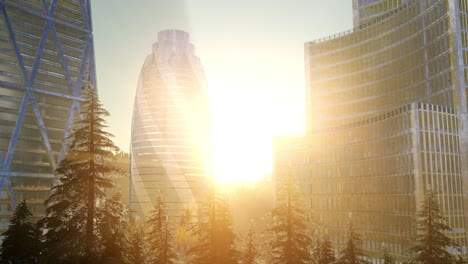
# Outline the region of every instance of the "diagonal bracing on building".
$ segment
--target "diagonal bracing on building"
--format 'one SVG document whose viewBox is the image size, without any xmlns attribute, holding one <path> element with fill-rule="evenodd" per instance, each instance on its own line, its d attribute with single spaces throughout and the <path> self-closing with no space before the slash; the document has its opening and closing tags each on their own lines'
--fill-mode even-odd
<svg viewBox="0 0 468 264">
<path fill-rule="evenodd" d="M 5 0 L 0 2 L 0 136 L 0 214 L 8 217 L 14 209 L 17 200 L 28 200 L 35 215 L 43 214 L 43 200 L 47 198 L 52 183 L 54 170 L 66 153 L 65 140 L 70 133 L 75 115 L 81 102 L 80 92 L 84 87 L 95 86 L 95 72 L 90 0 Z M 3 228 L 4 221 L 0 215 L 0 229 Z"/>
</svg>

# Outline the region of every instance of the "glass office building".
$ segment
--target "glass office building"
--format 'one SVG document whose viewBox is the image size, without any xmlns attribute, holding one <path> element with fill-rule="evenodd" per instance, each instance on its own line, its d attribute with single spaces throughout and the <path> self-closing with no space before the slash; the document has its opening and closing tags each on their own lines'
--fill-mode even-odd
<svg viewBox="0 0 468 264">
<path fill-rule="evenodd" d="M 312 216 L 330 233 L 333 243 L 340 249 L 345 243 L 347 214 L 351 212 L 366 242 L 365 247 L 369 256 L 378 257 L 381 251 L 380 245 L 385 242 L 392 254 L 403 261 L 416 231 L 415 216 L 426 189 L 432 189 L 438 192 L 443 214 L 454 231 L 446 233 L 466 250 L 466 234 L 465 227 L 468 223 L 466 213 L 468 184 L 467 151 L 468 135 L 466 98 L 468 75 L 468 5 L 466 1 L 452 0 L 407 1 L 389 0 L 353 0 L 354 23 L 356 27 L 351 30 L 305 44 L 307 131 L 306 137 L 279 140 L 276 150 L 276 175 L 279 179 L 288 170 L 296 171 L 301 182 L 309 187 L 306 192 Z"/>
<path fill-rule="evenodd" d="M 370 0 L 352 0 L 353 14 L 353 27 L 359 27 L 360 25 L 364 25 L 397 8 L 408 2 L 410 0 L 386 0 L 382 1 Z"/>
<path fill-rule="evenodd" d="M 80 92 L 83 87 L 94 87 L 95 77 L 94 56 L 90 4 L 88 0 L 49 0 L 43 1 L 29 0 L 0 1 L 0 166 L 0 229 L 5 229 L 12 214 L 17 201 L 26 200 L 36 219 L 44 215 L 44 200 L 48 197 L 54 175 L 52 174 L 67 150 L 63 140 L 70 134 L 73 119 L 81 101 Z"/>
<path fill-rule="evenodd" d="M 133 115 L 131 149 L 131 180 L 130 203 L 142 216 L 147 215 L 153 208 L 155 199 L 158 193 L 162 195 L 167 205 L 168 214 L 174 216 L 180 216 L 185 209 L 192 209 L 193 213 L 197 213 L 197 206 L 202 198 L 206 198 L 206 191 L 208 187 L 209 143 L 210 133 L 209 106 L 205 76 L 199 58 L 194 55 L 194 46 L 190 43 L 188 33 L 177 30 L 168 30 L 159 32 L 157 42 L 153 44 L 153 52 L 147 57 L 140 74 L 136 95 Z"/>
<path fill-rule="evenodd" d="M 383 242 L 396 259 L 403 260 L 408 254 L 407 249 L 413 242 L 416 234 L 415 221 L 416 211 L 423 198 L 424 189 L 432 188 L 440 194 L 441 209 L 444 213 L 448 225 L 454 229 L 449 234 L 456 243 L 465 246 L 465 237 L 463 217 L 463 197 L 457 117 L 453 109 L 436 105 L 417 103 L 413 103 L 375 117 L 339 127 L 330 128 L 320 133 L 311 133 L 305 137 L 289 138 L 282 138 L 276 141 L 276 149 L 280 150 L 276 155 L 276 175 L 287 175 L 291 173 L 296 177 L 307 198 L 307 204 L 312 210 L 311 215 L 313 222 L 325 230 L 337 249 L 341 249 L 346 243 L 347 222 L 349 213 L 353 214 L 353 220 L 366 243 L 367 255 L 376 259 L 381 257 Z"/>
</svg>

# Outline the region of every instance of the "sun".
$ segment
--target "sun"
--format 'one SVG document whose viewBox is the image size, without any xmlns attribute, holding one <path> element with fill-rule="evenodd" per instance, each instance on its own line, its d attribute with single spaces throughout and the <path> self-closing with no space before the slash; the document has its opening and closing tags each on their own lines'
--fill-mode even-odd
<svg viewBox="0 0 468 264">
<path fill-rule="evenodd" d="M 275 136 L 289 134 L 300 129 L 303 122 L 302 116 L 294 112 L 300 111 L 292 105 L 284 108 L 278 107 L 278 100 L 261 93 L 250 93 L 247 97 L 244 93 L 234 94 L 224 94 L 212 99 L 212 123 L 212 170 L 215 181 L 219 184 L 227 184 L 243 182 L 254 182 L 271 174 L 273 158 L 273 140 Z"/>
<path fill-rule="evenodd" d="M 269 135 L 270 131 L 263 131 L 266 133 L 253 133 L 239 129 L 226 131 L 220 126 L 218 135 L 214 135 L 213 140 L 213 174 L 217 183 L 226 184 L 237 182 L 254 182 L 266 176 L 271 171 L 272 165 L 272 152 L 271 145 L 272 135 Z"/>
<path fill-rule="evenodd" d="M 238 182 L 251 182 L 256 181 L 264 177 L 271 171 L 272 163 L 272 140 L 273 136 L 272 131 L 268 127 L 268 120 L 253 118 L 256 113 L 247 111 L 243 113 L 225 113 L 230 117 L 231 122 L 221 121 L 213 121 L 212 155 L 213 168 L 213 172 L 216 182 L 223 184 Z M 262 120 L 263 126 L 257 120 Z M 234 119 L 234 115 L 239 119 Z"/>
</svg>

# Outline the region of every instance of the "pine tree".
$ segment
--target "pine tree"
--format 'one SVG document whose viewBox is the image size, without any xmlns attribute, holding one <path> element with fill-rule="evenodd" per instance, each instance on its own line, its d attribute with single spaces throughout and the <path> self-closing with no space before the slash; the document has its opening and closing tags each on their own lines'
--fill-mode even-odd
<svg viewBox="0 0 468 264">
<path fill-rule="evenodd" d="M 104 260 L 108 260 L 112 259 L 121 263 L 125 261 L 127 249 L 129 242 L 126 232 L 129 224 L 130 210 L 120 202 L 120 194 L 116 194 L 110 199 L 105 200 L 102 210 L 100 210 L 99 223 L 99 233 L 103 250 L 102 257 Z"/>
<path fill-rule="evenodd" d="M 178 258 L 175 248 L 175 238 L 166 213 L 166 207 L 165 203 L 162 198 L 160 193 L 157 194 L 155 205 L 147 222 L 150 229 L 150 231 L 147 236 L 147 242 L 149 250 L 150 262 L 157 264 L 172 264 L 177 262 Z"/>
<path fill-rule="evenodd" d="M 434 264 L 451 263 L 454 259 L 447 250 L 447 246 L 456 246 L 451 241 L 443 232 L 452 230 L 451 228 L 443 223 L 444 219 L 441 212 L 436 193 L 428 189 L 425 193 L 424 200 L 420 210 L 418 211 L 416 245 L 409 249 L 415 254 L 412 258 L 413 263 L 424 264 Z"/>
<path fill-rule="evenodd" d="M 274 234 L 273 240 L 271 244 L 273 261 L 274 263 L 283 264 L 293 264 L 310 263 L 311 257 L 309 252 L 312 242 L 308 228 L 309 221 L 302 201 L 302 197 L 291 176 L 289 176 L 279 190 L 277 204 L 272 212 L 273 220 L 271 230 Z"/>
<path fill-rule="evenodd" d="M 178 262 L 179 257 L 176 250 L 176 243 L 174 233 L 174 229 L 169 220 L 169 218 L 166 218 L 166 222 L 164 226 L 164 231 L 162 239 L 163 243 L 161 259 L 158 263 L 165 264 L 174 264 Z"/>
<path fill-rule="evenodd" d="M 258 252 L 255 239 L 255 235 L 254 226 L 252 222 L 251 221 L 250 226 L 248 232 L 246 236 L 246 244 L 241 257 L 242 264 L 255 264 L 258 257 Z"/>
<path fill-rule="evenodd" d="M 24 200 L 16 208 L 13 216 L 10 220 L 10 224 L 6 232 L 2 234 L 4 238 L 0 252 L 1 252 L 0 259 L 0 263 L 9 263 L 13 264 L 30 263 L 37 263 L 40 252 L 41 243 L 40 234 L 38 228 L 31 220 L 32 214 Z"/>
<path fill-rule="evenodd" d="M 98 200 L 105 200 L 106 194 L 104 189 L 113 187 L 112 181 L 104 176 L 111 172 L 121 172 L 110 161 L 113 157 L 113 152 L 118 150 L 110 138 L 112 135 L 104 130 L 107 126 L 104 117 L 110 115 L 102 106 L 93 90 L 88 89 L 84 91 L 85 100 L 82 104 L 80 113 L 75 121 L 74 128 L 68 140 L 69 148 L 68 152 L 56 170 L 56 184 L 52 189 L 46 204 L 46 216 L 41 222 L 46 234 L 46 251 L 52 254 L 50 261 L 58 262 L 74 256 L 75 258 L 92 260 L 100 257 L 100 247 L 96 231 L 97 209 L 96 204 Z M 60 259 L 55 258 L 60 255 Z"/>
<path fill-rule="evenodd" d="M 193 218 L 191 210 L 187 208 L 185 209 L 183 214 L 178 225 L 176 225 L 175 231 L 177 246 L 178 251 L 182 260 L 185 260 L 187 256 L 188 250 L 194 245 L 196 241 L 196 237 L 193 233 Z"/>
<path fill-rule="evenodd" d="M 186 208 L 184 211 L 183 215 L 181 217 L 179 225 L 184 228 L 189 229 L 191 228 L 192 220 L 192 213 L 190 209 Z"/>
<path fill-rule="evenodd" d="M 345 247 L 341 253 L 340 257 L 337 262 L 339 264 L 368 264 L 367 258 L 368 257 L 364 255 L 362 245 L 363 243 L 361 239 L 359 234 L 357 233 L 351 218 L 350 216 L 348 224 L 348 240 Z"/>
<path fill-rule="evenodd" d="M 385 247 L 383 247 L 383 254 L 382 258 L 383 264 L 394 264 L 395 262 L 395 260 L 388 251 L 389 250 Z"/>
<path fill-rule="evenodd" d="M 197 264 L 224 263 L 227 264 L 233 264 L 238 262 L 239 253 L 236 249 L 234 244 L 235 244 L 236 235 L 232 230 L 231 215 L 229 207 L 226 202 L 226 201 L 215 196 L 213 188 L 208 202 L 199 212 L 199 219 L 195 226 L 194 233 L 198 238 L 198 242 L 188 251 L 189 256 L 191 259 L 190 263 Z"/>
<path fill-rule="evenodd" d="M 220 199 L 217 203 L 215 218 L 215 231 L 214 236 L 215 248 L 215 260 L 221 261 L 223 262 L 214 262 L 217 263 L 238 263 L 239 253 L 235 246 L 236 235 L 232 229 L 232 216 L 229 205 L 225 199 Z"/>
<path fill-rule="evenodd" d="M 332 245 L 327 235 L 325 235 L 322 240 L 319 240 L 315 249 L 314 248 L 313 258 L 315 263 L 320 264 L 330 264 L 335 262 L 336 260 Z"/>
<path fill-rule="evenodd" d="M 145 245 L 146 244 L 141 242 L 144 241 L 145 237 L 144 231 L 140 224 L 134 223 L 135 226 L 131 233 L 131 235 L 128 250 L 127 263 L 131 264 L 136 263 L 142 263 L 140 264 L 146 263 L 146 258 L 147 254 L 145 246 Z"/>
</svg>

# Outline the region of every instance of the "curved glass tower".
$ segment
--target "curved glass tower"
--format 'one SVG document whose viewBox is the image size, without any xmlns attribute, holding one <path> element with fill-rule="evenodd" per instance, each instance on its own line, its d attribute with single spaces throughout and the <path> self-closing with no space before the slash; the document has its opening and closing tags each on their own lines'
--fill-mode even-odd
<svg viewBox="0 0 468 264">
<path fill-rule="evenodd" d="M 158 192 L 163 196 L 168 207 L 168 215 L 179 216 L 186 208 L 196 209 L 199 201 L 203 196 L 208 184 L 209 136 L 209 107 L 205 75 L 199 59 L 194 53 L 194 47 L 189 41 L 188 33 L 177 30 L 167 30 L 159 33 L 157 42 L 153 44 L 153 52 L 147 57 L 140 74 L 136 95 L 133 115 L 131 149 L 131 180 L 130 203 L 140 214 L 145 215 L 153 208 L 153 202 Z"/>
<path fill-rule="evenodd" d="M 82 87 L 94 86 L 95 76 L 93 42 L 90 6 L 90 0 L 49 0 L 45 1 L 29 0 L 0 0 L 0 214 L 0 229 L 5 229 L 12 214 L 17 201 L 26 200 L 35 217 L 41 217 L 44 212 L 44 200 L 48 197 L 54 176 L 53 172 L 65 153 L 64 139 L 69 135 L 76 111 L 81 100 L 80 91 Z"/>
<path fill-rule="evenodd" d="M 437 191 L 442 212 L 452 230 L 446 234 L 467 253 L 468 199 L 468 121 L 467 117 L 468 65 L 468 5 L 466 1 L 447 0 L 354 0 L 353 5 L 356 27 L 351 30 L 305 44 L 307 125 L 307 137 L 278 140 L 276 150 L 276 175 L 280 178 L 291 170 L 288 164 L 294 164 L 300 184 L 305 188 L 312 215 L 325 229 L 337 249 L 344 248 L 348 216 L 350 212 L 365 241 L 366 255 L 378 260 L 383 242 L 398 261 L 407 261 L 407 249 L 412 245 L 416 230 L 415 219 L 426 189 Z"/>
</svg>

